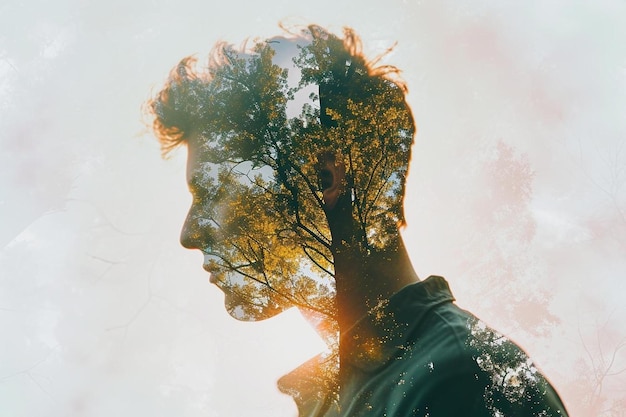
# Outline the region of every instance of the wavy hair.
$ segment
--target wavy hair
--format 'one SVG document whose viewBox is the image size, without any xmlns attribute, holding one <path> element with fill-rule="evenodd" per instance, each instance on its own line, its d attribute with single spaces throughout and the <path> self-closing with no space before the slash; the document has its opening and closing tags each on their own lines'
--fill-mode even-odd
<svg viewBox="0 0 626 417">
<path fill-rule="evenodd" d="M 144 108 L 151 121 L 151 127 L 161 146 L 162 155 L 166 156 L 170 151 L 184 143 L 191 132 L 202 129 L 204 119 L 210 111 L 211 83 L 218 68 L 225 65 L 230 65 L 230 57 L 232 53 L 249 54 L 246 41 L 240 48 L 225 42 L 219 42 L 212 48 L 206 67 L 198 69 L 197 60 L 194 56 L 185 57 L 172 69 L 162 89 L 152 98 L 147 101 Z M 310 43 L 321 39 L 329 45 L 333 65 L 341 66 L 350 60 L 352 68 L 370 77 L 388 81 L 389 88 L 398 88 L 405 96 L 408 90 L 406 84 L 401 78 L 399 69 L 391 65 L 378 65 L 381 59 L 394 49 L 395 44 L 372 60 L 367 60 L 362 51 L 362 43 L 360 38 L 352 28 L 343 28 L 343 38 L 338 37 L 319 25 L 310 25 L 296 33 L 283 27 L 290 40 Z M 405 103 L 407 111 L 411 114 L 410 107 Z M 411 120 L 415 131 L 412 115 Z"/>
</svg>

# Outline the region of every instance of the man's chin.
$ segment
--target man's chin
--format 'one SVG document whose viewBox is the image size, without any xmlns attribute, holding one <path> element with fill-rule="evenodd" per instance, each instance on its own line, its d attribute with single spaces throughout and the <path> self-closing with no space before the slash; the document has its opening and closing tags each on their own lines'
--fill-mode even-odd
<svg viewBox="0 0 626 417">
<path fill-rule="evenodd" d="M 224 295 L 224 306 L 229 315 L 239 321 L 247 322 L 262 321 L 273 317 L 284 311 L 289 306 L 282 306 L 278 304 L 260 306 L 261 302 L 255 303 L 251 301 L 246 302 L 246 296 L 238 293 L 234 287 L 232 287 L 230 282 L 225 279 L 225 275 L 217 273 L 211 273 L 209 281 L 217 287 Z"/>
<path fill-rule="evenodd" d="M 225 308 L 229 315 L 239 321 L 246 322 L 253 322 L 266 320 L 275 316 L 284 311 L 284 308 L 276 309 L 278 308 L 251 308 L 248 306 L 242 305 L 239 301 L 229 300 L 228 294 L 225 294 L 225 300 L 224 302 Z"/>
</svg>

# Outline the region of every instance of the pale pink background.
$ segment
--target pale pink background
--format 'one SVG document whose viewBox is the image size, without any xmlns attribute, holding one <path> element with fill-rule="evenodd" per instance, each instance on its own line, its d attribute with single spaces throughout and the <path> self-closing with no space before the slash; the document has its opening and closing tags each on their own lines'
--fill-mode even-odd
<svg viewBox="0 0 626 417">
<path fill-rule="evenodd" d="M 183 250 L 176 241 L 189 199 L 184 186 L 184 150 L 165 163 L 142 123 L 140 105 L 159 86 L 178 59 L 192 53 L 205 54 L 216 40 L 242 41 L 247 35 L 270 36 L 278 33 L 277 23 L 318 23 L 336 29 L 349 24 L 362 35 L 368 53 L 374 56 L 398 40 L 398 45 L 385 61 L 403 68 L 418 128 L 407 202 L 409 227 L 404 233 L 420 276 L 446 275 L 460 304 L 520 343 L 552 380 L 574 416 L 626 416 L 626 110 L 626 6 L 623 2 L 545 1 L 510 2 L 490 1 L 231 1 L 10 1 L 0 5 L 0 380 L 0 416 L 294 416 L 292 401 L 275 390 L 274 380 L 322 348 L 296 311 L 263 323 L 238 323 L 224 313 L 221 294 L 207 283 L 199 254 Z"/>
</svg>

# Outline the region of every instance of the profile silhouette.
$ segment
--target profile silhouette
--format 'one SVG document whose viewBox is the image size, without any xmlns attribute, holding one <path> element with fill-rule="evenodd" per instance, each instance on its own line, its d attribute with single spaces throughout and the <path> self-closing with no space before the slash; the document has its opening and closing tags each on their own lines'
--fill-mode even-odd
<svg viewBox="0 0 626 417">
<path fill-rule="evenodd" d="M 519 347 L 455 304 L 446 280 L 435 276 L 419 281 L 398 230 L 405 224 L 403 201 L 415 125 L 398 69 L 363 57 L 359 37 L 348 28 L 341 38 L 316 25 L 297 33 L 254 42 L 251 47 L 238 48 L 224 43 L 217 44 L 205 68 L 197 70 L 195 60 L 186 57 L 171 73 L 166 85 L 149 103 L 154 130 L 165 152 L 184 143 L 188 150 L 187 183 L 194 199 L 181 233 L 181 243 L 187 248 L 200 250 L 205 256 L 204 267 L 211 275 L 211 281 L 224 291 L 227 310 L 239 320 L 261 320 L 292 306 L 300 308 L 329 343 L 331 353 L 317 357 L 280 380 L 281 389 L 295 397 L 301 416 L 546 416 L 567 415 L 558 395 Z"/>
</svg>

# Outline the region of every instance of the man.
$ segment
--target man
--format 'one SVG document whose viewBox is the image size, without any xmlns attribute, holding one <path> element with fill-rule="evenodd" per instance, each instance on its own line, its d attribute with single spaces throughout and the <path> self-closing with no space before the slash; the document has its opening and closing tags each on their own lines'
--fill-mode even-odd
<svg viewBox="0 0 626 417">
<path fill-rule="evenodd" d="M 249 50 L 218 43 L 205 71 L 196 71 L 190 58 L 183 60 L 171 74 L 166 85 L 150 103 L 156 133 L 165 151 L 184 143 L 188 149 L 187 181 L 194 200 L 181 234 L 182 246 L 204 252 L 204 267 L 211 275 L 211 281 L 224 291 L 226 308 L 236 318 L 250 320 L 263 319 L 294 305 L 306 313 L 338 354 L 339 367 L 331 355 L 317 357 L 278 381 L 281 389 L 295 397 L 301 416 L 564 416 L 567 412 L 555 391 L 520 348 L 456 306 L 445 279 L 434 276 L 420 282 L 398 231 L 404 225 L 403 202 L 405 182 L 415 128 L 412 114 L 405 100 L 406 89 L 395 68 L 365 61 L 358 37 L 347 28 L 342 39 L 315 25 L 298 34 L 256 42 Z"/>
</svg>

